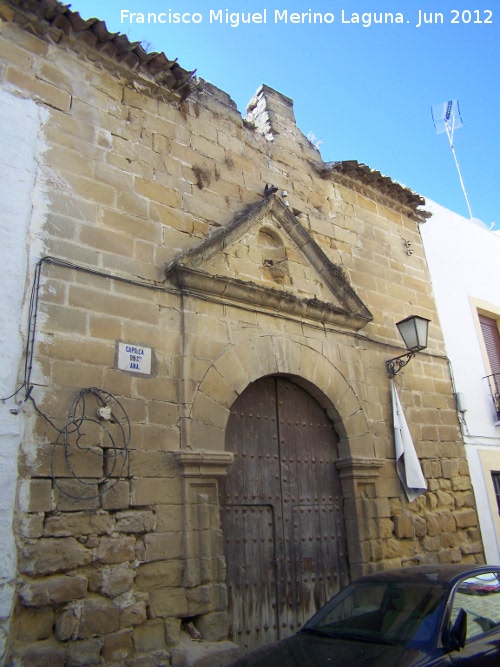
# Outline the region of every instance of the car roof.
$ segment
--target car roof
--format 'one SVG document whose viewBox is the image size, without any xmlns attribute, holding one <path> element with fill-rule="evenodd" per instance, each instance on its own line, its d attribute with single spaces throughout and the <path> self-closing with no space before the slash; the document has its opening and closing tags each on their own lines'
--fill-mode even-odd
<svg viewBox="0 0 500 667">
<path fill-rule="evenodd" d="M 447 564 L 443 565 L 437 564 L 435 565 L 427 565 L 407 567 L 376 572 L 362 577 L 355 582 L 388 582 L 403 583 L 423 581 L 438 583 L 446 583 L 453 584 L 457 579 L 461 579 L 465 575 L 472 577 L 492 572 L 500 573 L 500 566 L 492 565 L 456 564 Z"/>
</svg>

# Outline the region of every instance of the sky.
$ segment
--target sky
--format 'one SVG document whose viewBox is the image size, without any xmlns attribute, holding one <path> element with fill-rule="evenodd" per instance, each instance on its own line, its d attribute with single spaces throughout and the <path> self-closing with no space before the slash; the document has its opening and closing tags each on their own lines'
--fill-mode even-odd
<svg viewBox="0 0 500 667">
<path fill-rule="evenodd" d="M 454 132 L 453 143 L 473 217 L 500 230 L 500 21 L 500 0 L 224 0 L 75 0 L 70 7 L 84 18 L 96 17 L 106 22 L 108 30 L 125 33 L 131 41 L 141 41 L 151 51 L 162 51 L 186 70 L 196 69 L 196 75 L 228 93 L 244 116 L 246 106 L 262 83 L 293 99 L 297 126 L 318 146 L 324 161 L 356 160 L 467 218 L 469 211 L 447 135 L 436 132 L 430 108 L 451 100 L 458 100 L 463 127 Z M 148 14 L 157 15 L 158 23 L 148 22 Z M 177 14 L 182 18 L 179 23 L 167 22 Z M 313 23 L 313 15 L 321 15 L 324 21 Z"/>
</svg>

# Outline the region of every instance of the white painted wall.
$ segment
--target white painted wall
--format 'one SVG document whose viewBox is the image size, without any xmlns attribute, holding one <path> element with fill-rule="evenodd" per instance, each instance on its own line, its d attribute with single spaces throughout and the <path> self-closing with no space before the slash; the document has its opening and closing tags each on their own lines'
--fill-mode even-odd
<svg viewBox="0 0 500 667">
<path fill-rule="evenodd" d="M 13 393 L 17 387 L 19 367 L 23 357 L 24 340 L 21 332 L 26 330 L 26 323 L 21 320 L 27 285 L 28 252 L 27 245 L 27 236 L 32 214 L 33 192 L 37 174 L 36 149 L 40 127 L 39 110 L 35 102 L 0 91 L 0 309 L 0 397 L 3 398 Z M 0 640 L 0 664 L 3 664 L 16 575 L 16 554 L 12 523 L 16 495 L 18 451 L 23 434 L 23 414 L 13 415 L 9 410 L 16 407 L 15 399 L 0 402 Z"/>
<path fill-rule="evenodd" d="M 495 425 L 495 412 L 487 382 L 484 378 L 488 373 L 484 360 L 473 300 L 479 300 L 496 307 L 500 314 L 500 235 L 489 231 L 484 224 L 467 219 L 428 200 L 424 209 L 431 211 L 434 215 L 420 228 L 429 267 L 448 356 L 451 361 L 456 390 L 465 396 L 467 409 L 463 431 L 487 559 L 491 563 L 500 563 L 500 521 L 497 508 L 492 504 L 490 475 L 481 460 L 481 452 L 486 451 L 490 462 L 500 471 L 500 426 Z"/>
</svg>

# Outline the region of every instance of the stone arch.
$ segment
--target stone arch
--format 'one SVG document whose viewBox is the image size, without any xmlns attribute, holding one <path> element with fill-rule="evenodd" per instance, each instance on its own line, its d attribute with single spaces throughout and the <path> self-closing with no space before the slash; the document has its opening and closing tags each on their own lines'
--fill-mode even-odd
<svg viewBox="0 0 500 667">
<path fill-rule="evenodd" d="M 323 407 L 332 421 L 340 438 L 339 447 L 339 459 L 366 458 L 376 458 L 374 442 L 360 400 L 346 378 L 333 362 L 309 346 L 280 336 L 266 334 L 248 339 L 226 350 L 214 361 L 196 390 L 188 418 L 191 426 L 190 448 L 224 451 L 224 436 L 230 409 L 235 400 L 252 382 L 266 375 L 287 375 L 310 393 Z"/>
</svg>

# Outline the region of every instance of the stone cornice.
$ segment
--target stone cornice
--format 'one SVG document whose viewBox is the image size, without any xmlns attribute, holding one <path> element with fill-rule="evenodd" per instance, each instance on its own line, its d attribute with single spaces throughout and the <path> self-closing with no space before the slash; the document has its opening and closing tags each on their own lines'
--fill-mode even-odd
<svg viewBox="0 0 500 667">
<path fill-rule="evenodd" d="M 194 477 L 198 478 L 202 477 L 209 478 L 226 476 L 228 467 L 232 464 L 234 457 L 233 453 L 229 452 L 218 452 L 203 450 L 191 451 L 193 450 L 180 450 L 174 453 L 174 457 L 181 470 L 182 477 Z"/>
<path fill-rule="evenodd" d="M 284 291 L 267 287 L 260 286 L 254 283 L 218 276 L 213 276 L 203 272 L 182 267 L 178 267 L 173 275 L 173 281 L 178 288 L 191 294 L 208 295 L 229 304 L 244 304 L 262 312 L 273 311 L 289 315 L 296 318 L 337 325 L 357 330 L 361 329 L 371 318 L 352 313 L 331 303 L 325 302 L 315 299 L 303 299 Z"/>
<path fill-rule="evenodd" d="M 336 466 L 339 472 L 341 478 L 372 478 L 380 476 L 380 469 L 385 465 L 386 461 L 383 459 L 373 458 L 355 457 L 353 458 L 346 458 L 340 459 L 336 462 Z"/>
</svg>

